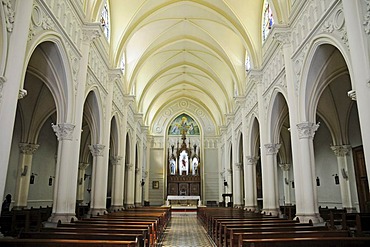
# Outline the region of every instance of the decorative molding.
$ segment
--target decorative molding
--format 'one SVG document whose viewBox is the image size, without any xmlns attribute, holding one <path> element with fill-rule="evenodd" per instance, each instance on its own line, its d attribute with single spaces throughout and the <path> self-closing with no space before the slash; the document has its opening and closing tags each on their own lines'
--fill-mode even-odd
<svg viewBox="0 0 370 247">
<path fill-rule="evenodd" d="M 338 157 L 343 157 L 348 156 L 350 152 L 352 149 L 350 145 L 340 145 L 334 146 L 333 144 L 330 148 L 333 150 L 334 154 Z"/>
<path fill-rule="evenodd" d="M 54 125 L 53 123 L 51 124 L 53 129 L 57 137 L 58 141 L 68 140 L 72 140 L 73 136 L 73 132 L 75 127 L 75 125 L 67 123 L 61 123 Z"/>
<path fill-rule="evenodd" d="M 110 159 L 111 164 L 114 165 L 121 165 L 121 164 L 120 160 L 121 161 L 123 157 L 121 156 L 111 156 Z"/>
<path fill-rule="evenodd" d="M 5 17 L 6 27 L 8 32 L 12 32 L 13 30 L 15 18 L 14 19 L 15 13 L 15 12 L 12 8 L 12 4 L 10 0 L 2 0 L 3 8 Z"/>
<path fill-rule="evenodd" d="M 364 30 L 367 35 L 370 35 L 370 0 L 365 0 L 366 4 L 366 12 L 364 16 L 363 27 L 364 25 Z"/>
<path fill-rule="evenodd" d="M 347 32 L 345 28 L 345 21 L 344 14 L 342 9 L 338 9 L 331 19 L 326 21 L 323 25 L 322 27 L 322 31 L 330 33 L 339 37 L 347 47 L 348 48 L 349 48 Z"/>
<path fill-rule="evenodd" d="M 18 95 L 18 99 L 23 99 L 27 94 L 27 90 L 24 89 L 20 89 Z"/>
<path fill-rule="evenodd" d="M 0 106 L 2 102 L 2 100 L 3 86 L 7 80 L 6 81 L 6 77 L 2 76 L 0 76 Z"/>
<path fill-rule="evenodd" d="M 39 147 L 41 145 L 36 144 L 24 143 L 20 143 L 18 144 L 20 152 L 21 153 L 27 155 L 33 155 Z"/>
<path fill-rule="evenodd" d="M 304 139 L 313 138 L 315 134 L 315 133 L 319 127 L 319 123 L 317 124 L 316 124 L 309 122 L 302 122 L 304 123 L 297 124 L 299 139 Z"/>
<path fill-rule="evenodd" d="M 104 152 L 105 145 L 101 144 L 92 144 L 94 145 L 89 145 L 90 153 L 91 151 L 92 156 L 103 156 L 103 152 Z"/>
<path fill-rule="evenodd" d="M 265 144 L 264 146 L 266 149 L 266 155 L 276 155 L 278 153 L 279 149 L 281 146 L 281 144 Z"/>
</svg>

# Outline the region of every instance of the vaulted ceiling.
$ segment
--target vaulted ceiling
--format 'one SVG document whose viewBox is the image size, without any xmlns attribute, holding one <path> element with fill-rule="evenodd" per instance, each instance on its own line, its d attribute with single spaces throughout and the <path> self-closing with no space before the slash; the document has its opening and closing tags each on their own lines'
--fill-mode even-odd
<svg viewBox="0 0 370 247">
<path fill-rule="evenodd" d="M 261 27 L 264 0 L 108 0 L 110 16 L 110 55 L 113 66 L 119 67 L 122 56 L 125 56 L 125 88 L 128 93 L 135 95 L 137 110 L 143 114 L 145 124 L 150 126 L 159 113 L 164 111 L 179 100 L 188 100 L 201 108 L 216 126 L 222 126 L 225 122 L 225 114 L 232 112 L 234 105 L 234 95 L 243 95 L 245 88 L 245 57 L 248 52 L 254 68 L 259 68 L 262 62 L 262 42 Z M 275 18 L 276 23 L 286 24 L 292 0 L 270 0 Z M 85 0 L 85 11 L 89 20 L 98 21 L 104 0 Z M 195 115 L 195 112 L 187 112 Z"/>
</svg>

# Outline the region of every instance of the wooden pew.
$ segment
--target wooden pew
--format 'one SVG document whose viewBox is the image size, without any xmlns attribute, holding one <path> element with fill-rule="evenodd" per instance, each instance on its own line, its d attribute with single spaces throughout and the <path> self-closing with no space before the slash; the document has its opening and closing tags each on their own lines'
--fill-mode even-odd
<svg viewBox="0 0 370 247">
<path fill-rule="evenodd" d="M 370 236 L 370 214 L 357 214 L 356 217 L 356 235 L 359 236 Z"/>
<path fill-rule="evenodd" d="M 249 233 L 270 232 L 282 232 L 309 231 L 328 231 L 329 229 L 328 227 L 324 226 L 313 226 L 309 225 L 311 226 L 291 226 L 269 227 L 249 227 L 237 228 L 227 227 L 224 232 L 225 232 L 222 241 L 222 246 L 230 246 L 230 241 L 237 245 L 238 239 L 237 235 L 233 234 L 244 233 Z"/>
<path fill-rule="evenodd" d="M 22 232 L 20 235 L 20 239 L 62 239 L 85 240 L 114 240 L 135 241 L 138 247 L 142 247 L 146 246 L 143 235 L 139 233 L 110 233 L 108 232 L 104 233 L 92 232 L 62 232 L 57 231 L 53 232 Z"/>
<path fill-rule="evenodd" d="M 349 231 L 339 231 L 325 230 L 321 231 L 311 230 L 306 231 L 287 231 L 265 232 L 253 232 L 235 233 L 232 239 L 234 239 L 230 243 L 229 247 L 242 246 L 243 240 L 248 239 L 274 239 L 285 238 L 283 239 L 292 238 L 316 238 L 339 237 L 350 237 Z"/>
<path fill-rule="evenodd" d="M 238 244 L 239 247 L 288 247 L 286 246 L 293 247 L 313 247 L 311 246 L 320 247 L 364 247 L 370 245 L 370 238 L 364 238 L 342 237 L 308 237 L 304 238 L 286 238 L 254 239 L 243 239 L 241 243 Z"/>
<path fill-rule="evenodd" d="M 62 239 L 20 239 L 0 238 L 0 245 L 10 247 L 139 247 L 137 240 L 133 241 L 115 240 L 84 240 Z"/>
</svg>

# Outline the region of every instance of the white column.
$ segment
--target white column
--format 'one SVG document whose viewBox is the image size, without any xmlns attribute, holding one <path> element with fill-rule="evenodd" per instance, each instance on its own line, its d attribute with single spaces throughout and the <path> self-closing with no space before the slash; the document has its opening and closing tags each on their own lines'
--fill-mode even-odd
<svg viewBox="0 0 370 247">
<path fill-rule="evenodd" d="M 337 158 L 338 167 L 338 171 L 337 176 L 339 177 L 339 181 L 341 192 L 342 203 L 342 207 L 351 211 L 355 209 L 353 206 L 350 189 L 350 183 L 348 177 L 348 164 L 349 154 L 351 150 L 351 146 L 349 145 L 341 145 L 337 146 L 331 146 L 331 148 L 336 156 Z"/>
<path fill-rule="evenodd" d="M 53 123 L 52 127 L 58 139 L 58 151 L 56 169 L 56 174 L 53 201 L 53 212 L 49 221 L 54 222 L 69 222 L 73 219 L 76 220 L 75 214 L 76 198 L 77 187 L 78 167 L 74 161 L 75 161 L 76 150 L 79 150 L 79 143 L 72 141 L 75 125 L 67 123 L 60 123 L 55 125 Z"/>
<path fill-rule="evenodd" d="M 4 193 L 7 176 L 8 167 L 14 127 L 16 111 L 19 96 L 19 92 L 23 90 L 24 68 L 24 63 L 26 55 L 26 50 L 31 19 L 31 15 L 33 8 L 33 1 L 24 1 L 21 3 L 18 1 L 16 6 L 13 5 L 14 1 L 6 1 L 7 5 L 3 7 L 9 7 L 9 10 L 5 16 L 1 15 L 2 20 L 8 21 L 7 32 L 0 38 L 4 41 L 1 41 L 3 52 L 7 53 L 5 62 L 6 66 L 5 71 L 0 71 L 0 117 L 1 121 L 0 142 L 0 198 L 4 198 Z M 14 22 L 9 22 L 10 19 Z"/>
<path fill-rule="evenodd" d="M 279 166 L 283 172 L 283 179 L 284 197 L 284 205 L 291 205 L 290 187 L 290 181 L 289 172 L 291 165 L 291 164 L 286 163 L 284 164 L 279 164 Z"/>
<path fill-rule="evenodd" d="M 123 202 L 123 181 L 124 183 L 123 174 L 123 164 L 122 166 L 123 161 L 122 156 L 113 156 L 109 159 L 113 167 L 112 180 L 112 201 L 110 210 L 113 211 L 119 211 L 124 209 Z"/>
<path fill-rule="evenodd" d="M 98 215 L 102 215 L 107 213 L 106 208 L 106 204 L 107 182 L 107 177 L 108 173 L 107 164 L 104 163 L 104 157 L 103 152 L 104 154 L 105 145 L 99 144 L 95 144 L 89 146 L 91 153 L 93 157 L 92 177 L 91 198 L 91 203 L 90 210 L 89 214 L 94 216 Z"/>
<path fill-rule="evenodd" d="M 263 185 L 262 184 L 263 194 L 263 212 L 267 214 L 271 214 L 276 216 L 279 215 L 278 193 L 277 176 L 277 154 L 279 149 L 281 145 L 279 144 L 266 144 L 264 145 L 266 153 L 266 161 L 264 165 L 263 170 L 264 170 L 262 179 Z"/>
<path fill-rule="evenodd" d="M 134 165 L 132 164 L 126 164 L 127 177 L 127 181 L 126 186 L 127 186 L 125 202 L 125 208 L 133 208 L 134 206 L 134 180 L 135 176 Z"/>
<path fill-rule="evenodd" d="M 348 35 L 348 43 L 349 45 L 351 66 L 347 66 L 353 69 L 350 71 L 351 75 L 352 91 L 349 92 L 357 102 L 359 116 L 359 120 L 361 128 L 362 144 L 363 144 L 366 168 L 367 172 L 367 177 L 370 178 L 370 132 L 367 130 L 370 125 L 370 115 L 369 111 L 370 99 L 370 73 L 369 48 L 370 26 L 370 1 L 364 1 L 342 0 L 344 17 L 345 17 L 346 30 Z M 366 9 L 361 5 L 366 5 Z"/>
<path fill-rule="evenodd" d="M 244 168 L 244 176 L 245 198 L 245 209 L 253 212 L 256 211 L 257 207 L 257 197 L 256 176 L 256 166 L 258 159 L 259 158 L 248 156 L 246 156 Z"/>
<path fill-rule="evenodd" d="M 85 188 L 85 173 L 86 169 L 89 165 L 89 163 L 80 162 L 79 164 L 78 171 L 78 179 L 77 196 L 77 203 L 82 204 L 84 200 Z"/>
<path fill-rule="evenodd" d="M 16 188 L 14 199 L 14 204 L 13 209 L 18 209 L 27 208 L 27 202 L 30 183 L 30 179 L 32 164 L 33 154 L 35 153 L 39 146 L 38 144 L 23 143 L 19 143 L 20 154 L 18 162 L 19 163 L 18 168 Z"/>
<path fill-rule="evenodd" d="M 235 208 L 242 208 L 241 187 L 241 175 L 242 163 L 236 163 L 234 164 L 233 175 L 233 182 L 234 180 L 233 187 L 233 203 Z"/>
<path fill-rule="evenodd" d="M 296 206 L 296 217 L 298 217 L 301 222 L 309 222 L 310 219 L 314 223 L 322 222 L 322 218 L 320 216 L 318 211 L 317 192 L 315 180 L 316 179 L 315 166 L 314 152 L 313 145 L 313 138 L 316 131 L 320 125 L 308 122 L 304 122 L 297 125 L 299 136 L 299 154 L 301 158 L 299 163 L 294 166 L 295 176 Z"/>
</svg>

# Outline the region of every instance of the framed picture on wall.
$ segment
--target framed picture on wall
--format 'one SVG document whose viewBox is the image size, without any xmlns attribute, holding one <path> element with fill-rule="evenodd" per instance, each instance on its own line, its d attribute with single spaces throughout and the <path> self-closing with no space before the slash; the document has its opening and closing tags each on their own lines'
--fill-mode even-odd
<svg viewBox="0 0 370 247">
<path fill-rule="evenodd" d="M 159 181 L 153 181 L 152 184 L 152 188 L 155 189 L 159 189 Z"/>
</svg>

